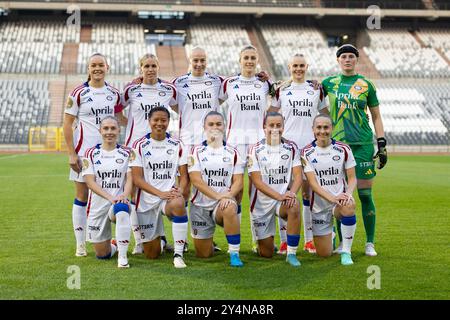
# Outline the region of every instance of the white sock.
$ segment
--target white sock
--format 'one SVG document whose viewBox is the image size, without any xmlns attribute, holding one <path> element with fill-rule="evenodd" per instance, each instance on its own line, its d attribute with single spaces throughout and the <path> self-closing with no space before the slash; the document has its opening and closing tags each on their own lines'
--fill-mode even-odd
<svg viewBox="0 0 450 320">
<path fill-rule="evenodd" d="M 228 249 L 230 253 L 233 252 L 239 252 L 240 250 L 240 244 L 228 244 Z"/>
<path fill-rule="evenodd" d="M 291 246 L 288 245 L 287 248 L 287 254 L 296 254 L 297 252 L 298 246 L 295 247 Z"/>
<path fill-rule="evenodd" d="M 139 245 L 141 241 L 141 237 L 139 223 L 137 213 L 135 209 L 135 205 L 133 204 L 130 205 L 131 209 L 130 216 L 131 229 L 132 229 L 136 245 Z"/>
<path fill-rule="evenodd" d="M 80 202 L 82 201 L 75 200 L 76 203 L 73 204 L 72 213 L 72 218 L 74 231 L 77 245 L 84 244 L 86 240 L 86 228 L 87 222 L 86 207 L 86 203 Z"/>
<path fill-rule="evenodd" d="M 305 243 L 306 243 L 313 240 L 312 223 L 312 216 L 310 208 L 310 206 L 303 205 L 302 216 L 303 216 L 304 238 Z"/>
<path fill-rule="evenodd" d="M 117 246 L 115 246 L 115 245 L 111 243 L 111 249 L 110 258 L 112 258 L 115 254 L 117 250 Z"/>
<path fill-rule="evenodd" d="M 342 242 L 342 252 L 351 253 L 351 249 L 355 233 L 356 227 L 356 221 L 355 216 L 351 216 L 353 217 L 343 217 L 341 220 L 341 230 L 343 239 Z"/>
<path fill-rule="evenodd" d="M 121 211 L 116 214 L 116 237 L 119 257 L 126 257 L 128 249 L 130 239 L 131 227 L 130 216 L 126 211 Z"/>
<path fill-rule="evenodd" d="M 186 240 L 188 231 L 188 219 L 187 215 L 183 216 L 175 216 L 173 217 L 172 226 L 172 230 L 174 242 L 174 254 L 179 254 L 177 255 L 183 256 L 185 240 Z"/>
<path fill-rule="evenodd" d="M 279 229 L 280 237 L 280 241 L 283 242 L 287 242 L 287 221 L 278 216 Z"/>
<path fill-rule="evenodd" d="M 185 205 L 185 211 L 187 215 L 189 211 L 188 203 L 186 200 Z M 189 242 L 188 241 L 188 235 L 186 235 L 185 243 Z"/>
</svg>

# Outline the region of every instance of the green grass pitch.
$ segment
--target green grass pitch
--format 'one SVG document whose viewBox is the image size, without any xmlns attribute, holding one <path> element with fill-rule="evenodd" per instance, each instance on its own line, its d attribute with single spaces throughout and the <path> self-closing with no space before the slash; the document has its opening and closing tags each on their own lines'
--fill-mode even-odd
<svg viewBox="0 0 450 320">
<path fill-rule="evenodd" d="M 96 260 L 90 245 L 87 258 L 76 258 L 71 218 L 71 207 L 74 191 L 73 184 L 68 181 L 67 157 L 63 154 L 23 154 L 19 155 L 0 155 L 0 195 L 1 221 L 0 244 L 0 299 L 284 299 L 450 299 L 450 204 L 450 156 L 391 156 L 387 167 L 378 173 L 374 190 L 377 213 L 376 247 L 379 256 L 367 258 L 364 254 L 365 234 L 359 205 L 357 209 L 357 231 L 353 248 L 354 266 L 345 267 L 340 265 L 339 255 L 324 260 L 299 250 L 302 266 L 297 269 L 290 267 L 280 255 L 270 260 L 257 257 L 251 250 L 247 197 L 243 204 L 241 257 L 245 264 L 244 268 L 234 269 L 228 266 L 227 244 L 222 229 L 217 229 L 215 239 L 224 251 L 207 260 L 195 258 L 192 245 L 186 256 L 188 268 L 181 270 L 174 269 L 169 253 L 154 261 L 146 260 L 141 256 L 131 256 L 132 243 L 129 250 L 131 269 L 119 270 L 116 266 L 116 259 L 105 261 Z M 81 271 L 81 288 L 72 290 L 67 288 L 68 266 L 77 265 Z M 381 289 L 367 289 L 370 265 L 379 266 Z M 171 227 L 165 218 L 166 234 L 171 240 Z"/>
</svg>

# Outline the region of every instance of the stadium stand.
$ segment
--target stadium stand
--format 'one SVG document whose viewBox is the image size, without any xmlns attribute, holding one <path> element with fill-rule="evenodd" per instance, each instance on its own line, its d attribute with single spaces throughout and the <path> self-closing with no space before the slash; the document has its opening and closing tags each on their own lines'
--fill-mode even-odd
<svg viewBox="0 0 450 320">
<path fill-rule="evenodd" d="M 369 1 L 347 0 L 321 0 L 321 4 L 323 7 L 344 8 L 366 8 L 372 5 L 378 6 L 382 9 L 425 9 L 424 3 L 420 0 L 407 0 L 385 1 L 381 1 L 373 0 Z"/>
<path fill-rule="evenodd" d="M 313 0 L 304 0 L 300 1 L 290 0 L 234 0 L 230 1 L 212 0 L 201 0 L 201 3 L 205 5 L 219 5 L 224 6 L 222 5 L 231 6 L 250 6 L 281 7 L 315 7 L 317 2 Z"/>
<path fill-rule="evenodd" d="M 28 133 L 30 126 L 36 126 L 43 127 L 47 126 L 50 103 L 48 88 L 48 81 L 44 80 L 0 80 L 0 98 L 2 102 L 2 106 L 0 109 L 0 143 L 5 144 L 24 144 L 28 143 Z"/>
<path fill-rule="evenodd" d="M 287 66 L 289 60 L 295 53 L 301 53 L 306 56 L 309 64 L 309 75 L 314 77 L 339 72 L 335 57 L 336 47 L 328 47 L 323 35 L 315 28 L 300 27 L 284 25 L 261 25 L 262 34 L 269 48 L 275 63 L 275 71 L 278 76 L 284 78 L 289 77 L 289 72 Z"/>
<path fill-rule="evenodd" d="M 186 50 L 187 56 L 193 47 L 199 46 L 205 49 L 208 54 L 208 68 L 211 73 L 213 73 L 225 76 L 230 76 L 239 73 L 239 65 L 238 61 L 239 57 L 239 53 L 242 47 L 251 43 L 246 30 L 237 25 L 210 24 L 199 24 L 191 27 L 190 31 L 191 37 L 191 44 L 186 45 Z"/>
</svg>

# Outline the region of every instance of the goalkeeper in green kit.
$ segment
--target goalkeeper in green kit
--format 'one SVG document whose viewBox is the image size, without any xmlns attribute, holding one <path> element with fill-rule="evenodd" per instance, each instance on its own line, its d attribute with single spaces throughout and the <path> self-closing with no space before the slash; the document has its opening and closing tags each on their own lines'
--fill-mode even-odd
<svg viewBox="0 0 450 320">
<path fill-rule="evenodd" d="M 330 115 L 333 121 L 333 139 L 344 142 L 350 146 L 354 155 L 357 164 L 356 169 L 358 195 L 361 202 L 363 219 L 367 240 L 365 248 L 366 256 L 377 256 L 374 246 L 376 211 L 372 195 L 372 186 L 375 175 L 375 161 L 378 160 L 377 168 L 382 169 L 387 162 L 386 140 L 375 87 L 372 82 L 354 71 L 358 61 L 359 51 L 352 45 L 346 44 L 338 48 L 336 55 L 338 63 L 341 69 L 341 74 L 323 79 L 322 84 L 325 94 L 329 97 Z M 367 111 L 369 111 L 375 131 L 378 149 L 375 155 L 372 129 L 370 128 Z M 342 238 L 339 224 L 337 228 L 342 245 Z M 341 244 L 336 252 L 340 251 Z"/>
</svg>

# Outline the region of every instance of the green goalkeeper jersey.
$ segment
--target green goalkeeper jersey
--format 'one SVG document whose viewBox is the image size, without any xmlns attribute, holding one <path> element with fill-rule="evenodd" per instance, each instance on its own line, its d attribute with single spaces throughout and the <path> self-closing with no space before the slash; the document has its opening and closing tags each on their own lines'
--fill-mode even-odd
<svg viewBox="0 0 450 320">
<path fill-rule="evenodd" d="M 348 144 L 363 145 L 373 143 L 373 133 L 366 115 L 367 111 L 367 107 L 377 107 L 379 103 L 377 98 L 375 86 L 363 76 L 358 74 L 351 76 L 344 76 L 343 74 L 329 77 L 323 80 L 322 85 L 325 92 L 329 96 L 330 111 L 330 115 L 333 121 L 333 138 Z"/>
</svg>

